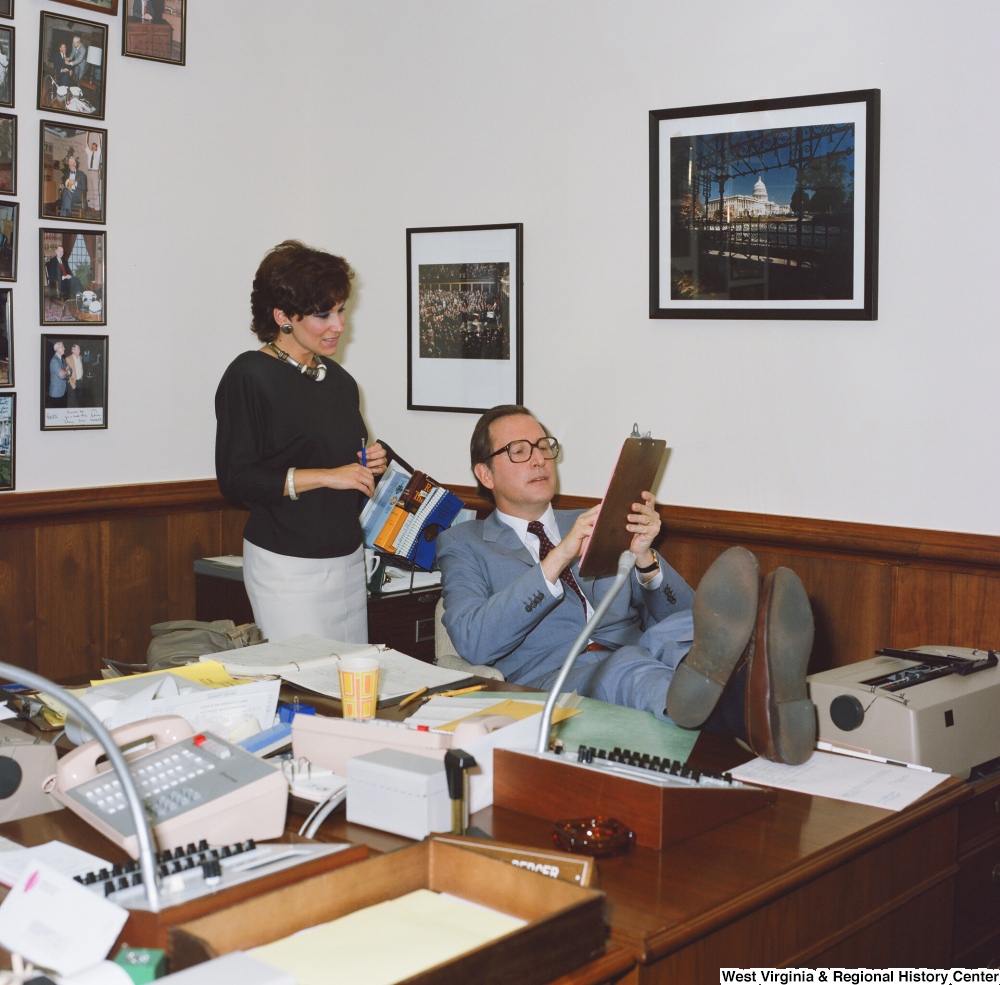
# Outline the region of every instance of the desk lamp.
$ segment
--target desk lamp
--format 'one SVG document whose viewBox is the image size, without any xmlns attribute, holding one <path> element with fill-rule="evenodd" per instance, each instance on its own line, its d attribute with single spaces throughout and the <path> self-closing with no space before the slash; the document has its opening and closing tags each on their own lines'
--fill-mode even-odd
<svg viewBox="0 0 1000 985">
<path fill-rule="evenodd" d="M 88 707 L 68 692 L 42 676 L 0 661 L 0 677 L 52 694 L 78 716 L 103 747 L 111 765 L 117 775 L 130 810 L 138 839 L 140 868 L 143 876 L 143 884 L 150 911 L 159 913 L 160 905 L 157 884 L 157 874 L 151 837 L 140 798 L 124 756 L 108 732 Z"/>
<path fill-rule="evenodd" d="M 630 550 L 625 550 L 619 557 L 616 578 L 596 608 L 594 613 L 572 646 L 550 691 L 543 710 L 540 723 L 536 751 L 543 755 L 548 749 L 548 741 L 554 707 L 562 687 L 579 654 L 587 646 L 592 634 L 626 581 L 637 561 L 636 555 Z"/>
</svg>

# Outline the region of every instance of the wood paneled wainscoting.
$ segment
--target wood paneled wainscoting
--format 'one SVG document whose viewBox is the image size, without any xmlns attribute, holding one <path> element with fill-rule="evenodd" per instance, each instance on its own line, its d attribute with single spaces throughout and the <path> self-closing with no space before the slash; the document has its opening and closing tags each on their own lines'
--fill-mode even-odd
<svg viewBox="0 0 1000 985">
<path fill-rule="evenodd" d="M 206 480 L 9 494 L 0 498 L 0 612 L 4 659 L 55 679 L 81 675 L 99 676 L 102 657 L 129 662 L 143 662 L 153 622 L 195 617 L 194 559 L 242 552 L 242 530 L 247 513 L 222 498 L 215 480 Z"/>
<path fill-rule="evenodd" d="M 53 678 L 98 674 L 102 657 L 132 662 L 143 660 L 153 622 L 195 617 L 193 560 L 200 557 L 241 552 L 245 511 L 222 498 L 215 479 L 0 495 L 0 618 L 4 659 Z M 738 543 L 755 552 L 765 573 L 783 564 L 799 572 L 813 602 L 817 629 L 811 672 L 868 658 L 880 646 L 908 647 L 922 643 L 1000 647 L 1000 537 L 677 507 L 661 506 L 664 533 L 657 547 L 693 586 L 721 550 Z M 451 486 L 455 493 L 483 515 L 490 509 L 471 486 Z M 594 499 L 561 495 L 554 505 L 563 509 L 592 506 Z"/>
</svg>

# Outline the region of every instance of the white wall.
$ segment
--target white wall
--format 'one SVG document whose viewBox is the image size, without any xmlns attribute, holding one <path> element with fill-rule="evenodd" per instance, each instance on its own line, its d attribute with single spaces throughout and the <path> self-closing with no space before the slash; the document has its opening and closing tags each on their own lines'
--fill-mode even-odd
<svg viewBox="0 0 1000 985">
<path fill-rule="evenodd" d="M 186 69 L 112 56 L 109 68 L 109 240 L 110 430 L 59 434 L 37 432 L 37 302 L 31 221 L 24 222 L 15 322 L 18 402 L 18 490 L 203 477 L 213 474 L 213 389 L 231 356 L 250 345 L 248 295 L 253 272 L 266 247 L 291 234 L 346 255 L 358 272 L 341 362 L 360 380 L 369 427 L 442 481 L 469 482 L 467 447 L 474 416 L 405 411 L 405 227 L 518 221 L 524 224 L 525 401 L 565 444 L 561 488 L 573 494 L 600 495 L 618 447 L 634 421 L 666 439 L 673 450 L 657 498 L 691 506 L 1000 534 L 994 428 L 1000 397 L 991 233 L 999 224 L 993 189 L 998 147 L 996 39 L 1000 6 L 992 2 L 736 0 L 441 0 L 365 2 L 241 0 L 237 19 L 228 4 L 191 4 Z M 654 321 L 648 320 L 648 110 L 657 108 L 873 87 L 882 89 L 880 317 L 877 322 Z M 34 52 L 37 48 L 37 0 L 17 0 L 22 210 L 35 214 Z M 168 159 L 186 175 L 179 188 L 158 185 L 156 161 Z"/>
</svg>

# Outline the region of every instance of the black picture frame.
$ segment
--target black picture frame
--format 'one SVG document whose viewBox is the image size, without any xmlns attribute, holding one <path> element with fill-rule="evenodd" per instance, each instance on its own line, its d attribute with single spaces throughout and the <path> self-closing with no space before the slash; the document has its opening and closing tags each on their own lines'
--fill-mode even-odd
<svg viewBox="0 0 1000 985">
<path fill-rule="evenodd" d="M 0 388 L 12 388 L 15 384 L 12 289 L 8 288 L 0 288 Z"/>
<path fill-rule="evenodd" d="M 40 124 L 39 183 L 39 218 L 58 221 L 88 224 L 107 224 L 106 196 L 107 192 L 106 172 L 108 133 L 106 129 L 84 126 L 75 121 L 55 121 L 41 120 Z M 83 176 L 73 182 L 70 176 L 68 162 L 70 157 L 74 158 L 78 172 Z M 91 150 L 93 144 L 97 144 L 96 153 Z M 67 214 L 62 214 L 64 206 L 69 210 Z"/>
<path fill-rule="evenodd" d="M 186 65 L 186 26 L 187 0 L 147 0 L 147 13 L 145 22 L 141 15 L 142 0 L 124 0 L 122 24 L 122 55 L 182 66 Z"/>
<path fill-rule="evenodd" d="M 17 124 L 17 115 L 0 113 L 0 195 L 8 195 L 13 196 L 17 194 L 17 151 L 18 147 Z"/>
<path fill-rule="evenodd" d="M 106 230 L 39 228 L 40 310 L 40 324 L 44 326 L 89 325 L 102 326 L 107 324 L 107 273 Z M 53 279 L 64 265 L 55 265 L 54 261 L 64 260 L 68 275 L 60 272 L 58 285 Z M 61 246 L 63 251 L 61 258 L 57 253 Z"/>
<path fill-rule="evenodd" d="M 16 393 L 0 394 L 0 492 L 13 491 L 16 487 Z"/>
<path fill-rule="evenodd" d="M 0 0 L 0 17 L 7 19 L 13 19 L 14 15 L 14 0 Z"/>
<path fill-rule="evenodd" d="M 50 0 L 50 2 L 54 2 L 112 16 L 117 16 L 119 4 L 119 0 Z"/>
<path fill-rule="evenodd" d="M 876 320 L 877 314 L 880 90 L 870 89 L 649 111 L 650 193 L 650 318 Z"/>
<path fill-rule="evenodd" d="M 19 238 L 19 203 L 0 199 L 0 282 L 14 282 L 17 278 L 18 244 Z"/>
<path fill-rule="evenodd" d="M 83 335 L 69 332 L 41 335 L 40 426 L 41 431 L 108 429 L 108 335 Z M 78 377 L 70 360 L 79 345 L 83 375 Z M 68 372 L 62 394 L 53 394 L 52 389 L 59 389 L 56 379 L 64 370 Z M 62 365 L 53 364 L 57 343 L 63 346 Z"/>
<path fill-rule="evenodd" d="M 108 57 L 108 25 L 90 21 L 66 17 L 43 10 L 40 15 L 37 104 L 38 110 L 103 121 L 105 114 L 106 76 Z M 80 37 L 83 50 L 83 60 L 78 59 L 73 42 L 74 37 Z M 60 56 L 60 45 L 65 45 L 65 56 Z M 75 64 L 65 65 L 66 58 Z"/>
<path fill-rule="evenodd" d="M 479 414 L 499 403 L 523 403 L 523 223 L 411 228 L 406 229 L 407 287 L 407 409 Z"/>
<path fill-rule="evenodd" d="M 0 25 L 0 107 L 13 109 L 15 100 L 15 57 L 16 51 L 14 26 L 6 26 Z"/>
</svg>

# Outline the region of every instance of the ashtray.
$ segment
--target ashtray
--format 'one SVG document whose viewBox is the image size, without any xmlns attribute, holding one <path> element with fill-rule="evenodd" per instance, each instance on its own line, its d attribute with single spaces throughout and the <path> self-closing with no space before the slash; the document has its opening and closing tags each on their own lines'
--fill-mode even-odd
<svg viewBox="0 0 1000 985">
<path fill-rule="evenodd" d="M 616 819 L 598 816 L 594 817 L 553 822 L 551 838 L 558 849 L 603 859 L 628 853 L 635 841 L 634 832 Z"/>
</svg>

